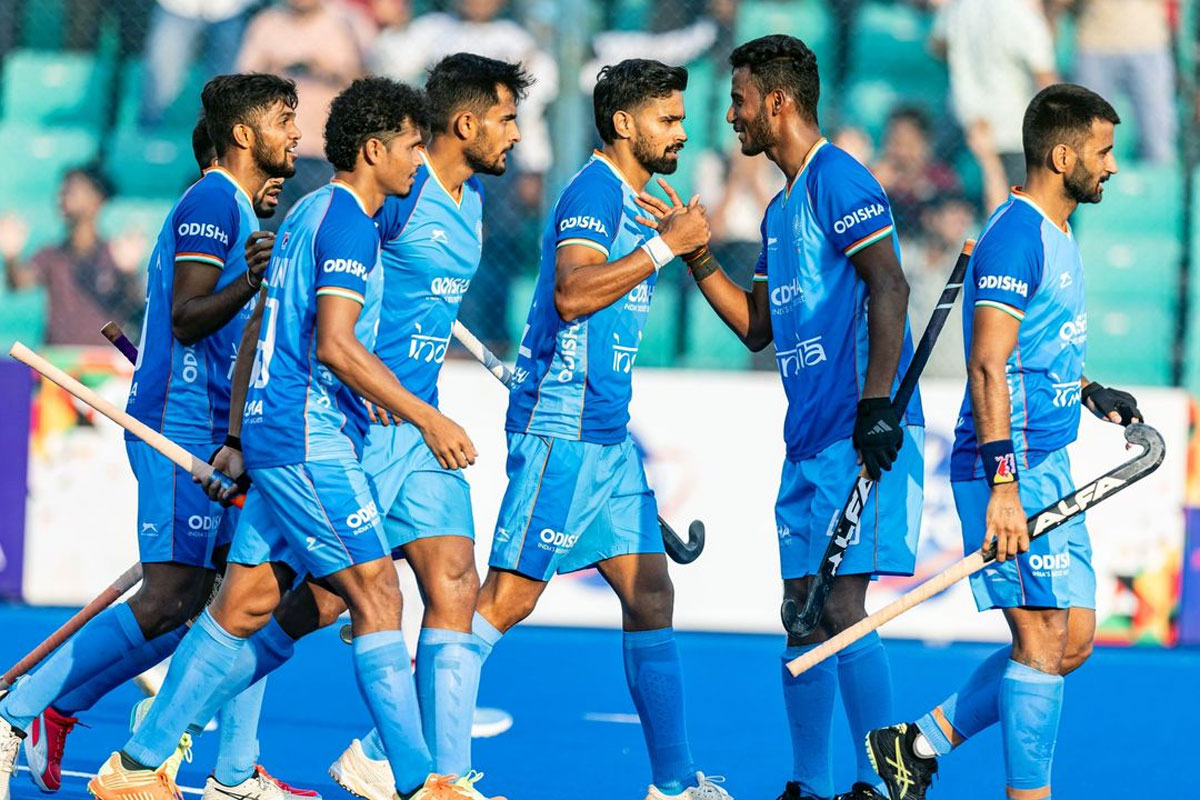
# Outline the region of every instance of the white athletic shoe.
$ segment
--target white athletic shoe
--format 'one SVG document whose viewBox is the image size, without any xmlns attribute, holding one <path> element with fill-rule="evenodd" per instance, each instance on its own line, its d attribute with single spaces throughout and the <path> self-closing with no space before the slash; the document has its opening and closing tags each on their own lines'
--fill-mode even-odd
<svg viewBox="0 0 1200 800">
<path fill-rule="evenodd" d="M 707 776 L 701 772 L 697 772 L 698 786 L 685 789 L 682 793 L 670 795 L 665 794 L 652 784 L 649 788 L 646 800 L 732 800 L 732 796 L 724 788 L 719 785 L 725 782 L 725 778 L 721 776 Z"/>
<path fill-rule="evenodd" d="M 287 800 L 287 796 L 277 784 L 267 778 L 260 772 L 256 771 L 251 777 L 233 786 L 227 786 L 219 782 L 211 775 L 206 779 L 201 800 Z"/>
<path fill-rule="evenodd" d="M 5 720 L 0 717 L 0 800 L 9 800 L 11 778 L 16 769 L 16 763 L 23 737 Z"/>
<path fill-rule="evenodd" d="M 392 772 L 387 759 L 377 760 L 366 757 L 359 739 L 355 739 L 329 768 L 328 772 L 335 782 L 351 794 L 366 800 L 393 800 L 396 794 Z"/>
</svg>

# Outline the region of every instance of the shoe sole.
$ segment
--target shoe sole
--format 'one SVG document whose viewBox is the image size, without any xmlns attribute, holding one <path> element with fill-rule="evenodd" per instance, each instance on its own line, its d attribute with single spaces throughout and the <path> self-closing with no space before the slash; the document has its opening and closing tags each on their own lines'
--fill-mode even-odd
<svg viewBox="0 0 1200 800">
<path fill-rule="evenodd" d="M 882 778 L 879 768 L 875 751 L 874 744 L 872 741 L 872 732 L 868 732 L 864 741 L 867 754 L 872 767 L 875 771 Z M 893 794 L 891 785 L 884 779 L 884 784 L 888 791 L 889 800 L 901 800 Z"/>
<path fill-rule="evenodd" d="M 44 793 L 56 793 L 61 787 L 61 781 L 59 786 L 50 787 L 42 778 L 42 772 L 45 768 L 45 763 L 46 759 L 42 759 L 28 743 L 28 736 L 22 743 L 22 750 L 25 756 L 31 779 L 38 789 Z M 38 762 L 42 762 L 39 765 L 35 766 Z"/>
<path fill-rule="evenodd" d="M 341 766 L 339 761 L 330 766 L 327 771 L 329 775 L 339 786 L 352 795 L 363 800 L 382 800 L 381 798 L 362 788 L 361 784 L 347 771 Z M 387 800 L 391 800 L 395 793 L 394 788 L 392 794 L 388 796 Z"/>
</svg>

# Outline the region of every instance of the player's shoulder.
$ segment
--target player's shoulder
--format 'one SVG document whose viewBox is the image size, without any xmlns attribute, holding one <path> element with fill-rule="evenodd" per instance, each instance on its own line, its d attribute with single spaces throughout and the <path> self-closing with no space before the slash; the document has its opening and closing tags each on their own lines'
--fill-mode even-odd
<svg viewBox="0 0 1200 800">
<path fill-rule="evenodd" d="M 411 218 L 429 180 L 430 174 L 426 166 L 423 164 L 418 167 L 411 190 L 406 196 L 388 196 L 374 218 L 381 241 L 391 241 L 400 235 Z"/>
<path fill-rule="evenodd" d="M 1033 205 L 1012 194 L 1008 200 L 993 212 L 979 238 L 975 251 L 977 259 L 981 253 L 985 257 L 993 253 L 1003 253 L 1026 252 L 1039 255 L 1044 249 L 1042 228 L 1045 218 Z"/>
<path fill-rule="evenodd" d="M 233 181 L 217 170 L 208 170 L 182 194 L 176 205 L 176 212 L 185 212 L 200 208 L 216 211 L 227 209 L 237 210 L 237 191 Z"/>
<path fill-rule="evenodd" d="M 485 191 L 483 183 L 479 176 L 475 174 L 468 179 L 465 184 L 466 189 L 472 192 L 476 195 L 477 199 L 480 204 L 485 200 Z"/>
<path fill-rule="evenodd" d="M 621 178 L 615 173 L 615 169 L 597 156 L 593 158 L 580 169 L 564 188 L 559 197 L 559 206 L 584 204 L 590 206 L 601 206 L 619 209 L 623 203 L 623 186 Z"/>
<path fill-rule="evenodd" d="M 846 151 L 827 141 L 819 144 L 816 152 L 812 154 L 806 172 L 806 184 L 810 194 L 825 191 L 837 191 L 848 187 L 873 189 L 882 192 L 879 182 L 871 171 Z"/>
</svg>

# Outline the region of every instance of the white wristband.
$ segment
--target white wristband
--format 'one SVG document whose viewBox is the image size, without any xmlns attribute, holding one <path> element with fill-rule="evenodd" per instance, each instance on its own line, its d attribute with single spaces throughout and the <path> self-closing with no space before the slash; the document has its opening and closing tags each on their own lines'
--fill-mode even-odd
<svg viewBox="0 0 1200 800">
<path fill-rule="evenodd" d="M 675 255 L 669 246 L 659 235 L 655 235 L 644 243 L 641 248 L 650 258 L 654 266 L 656 272 L 675 258 Z"/>
</svg>

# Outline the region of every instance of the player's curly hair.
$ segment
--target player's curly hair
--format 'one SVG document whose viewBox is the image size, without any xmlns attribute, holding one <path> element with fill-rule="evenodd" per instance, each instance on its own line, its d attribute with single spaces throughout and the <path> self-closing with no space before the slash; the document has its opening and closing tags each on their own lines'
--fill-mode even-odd
<svg viewBox="0 0 1200 800">
<path fill-rule="evenodd" d="M 1105 120 L 1115 125 L 1120 123 L 1120 117 L 1111 104 L 1098 94 L 1082 86 L 1062 83 L 1044 87 L 1030 102 L 1023 119 L 1023 147 L 1027 167 L 1036 168 L 1045 164 L 1053 148 L 1059 144 L 1066 144 L 1077 150 L 1090 131 L 1094 120 Z"/>
<path fill-rule="evenodd" d="M 360 150 L 369 139 L 376 138 L 389 141 L 407 125 L 425 130 L 430 126 L 427 99 L 422 91 L 388 78 L 371 76 L 356 80 L 332 101 L 324 132 L 324 143 L 326 158 L 339 172 L 354 170 Z"/>
<path fill-rule="evenodd" d="M 295 84 L 292 80 L 274 75 L 259 73 L 240 73 L 217 76 L 208 81 L 202 91 L 203 117 L 207 124 L 209 137 L 218 156 L 222 156 L 234 144 L 233 129 L 236 124 L 255 125 L 258 115 L 272 107 L 275 103 L 281 101 L 289 108 L 296 109 L 297 103 Z"/>
<path fill-rule="evenodd" d="M 497 87 L 504 86 L 517 101 L 523 98 L 534 79 L 520 63 L 511 63 L 470 53 L 460 52 L 445 57 L 430 69 L 425 89 L 428 98 L 432 128 L 439 131 L 446 130 L 455 114 L 467 109 L 480 117 L 500 101 Z"/>
<path fill-rule="evenodd" d="M 614 65 L 606 66 L 600 70 L 593 94 L 593 104 L 596 127 L 603 141 L 611 144 L 617 137 L 613 117 L 617 111 L 631 112 L 652 99 L 665 97 L 674 91 L 684 91 L 688 83 L 688 70 L 681 66 L 669 66 L 658 61 L 646 59 L 627 59 Z"/>
<path fill-rule="evenodd" d="M 747 67 L 756 88 L 763 94 L 778 90 L 782 91 L 793 98 L 802 113 L 813 124 L 817 123 L 817 109 L 820 93 L 820 83 L 816 56 L 802 40 L 783 34 L 772 34 L 749 41 L 735 48 L 728 59 L 733 70 Z"/>
</svg>

